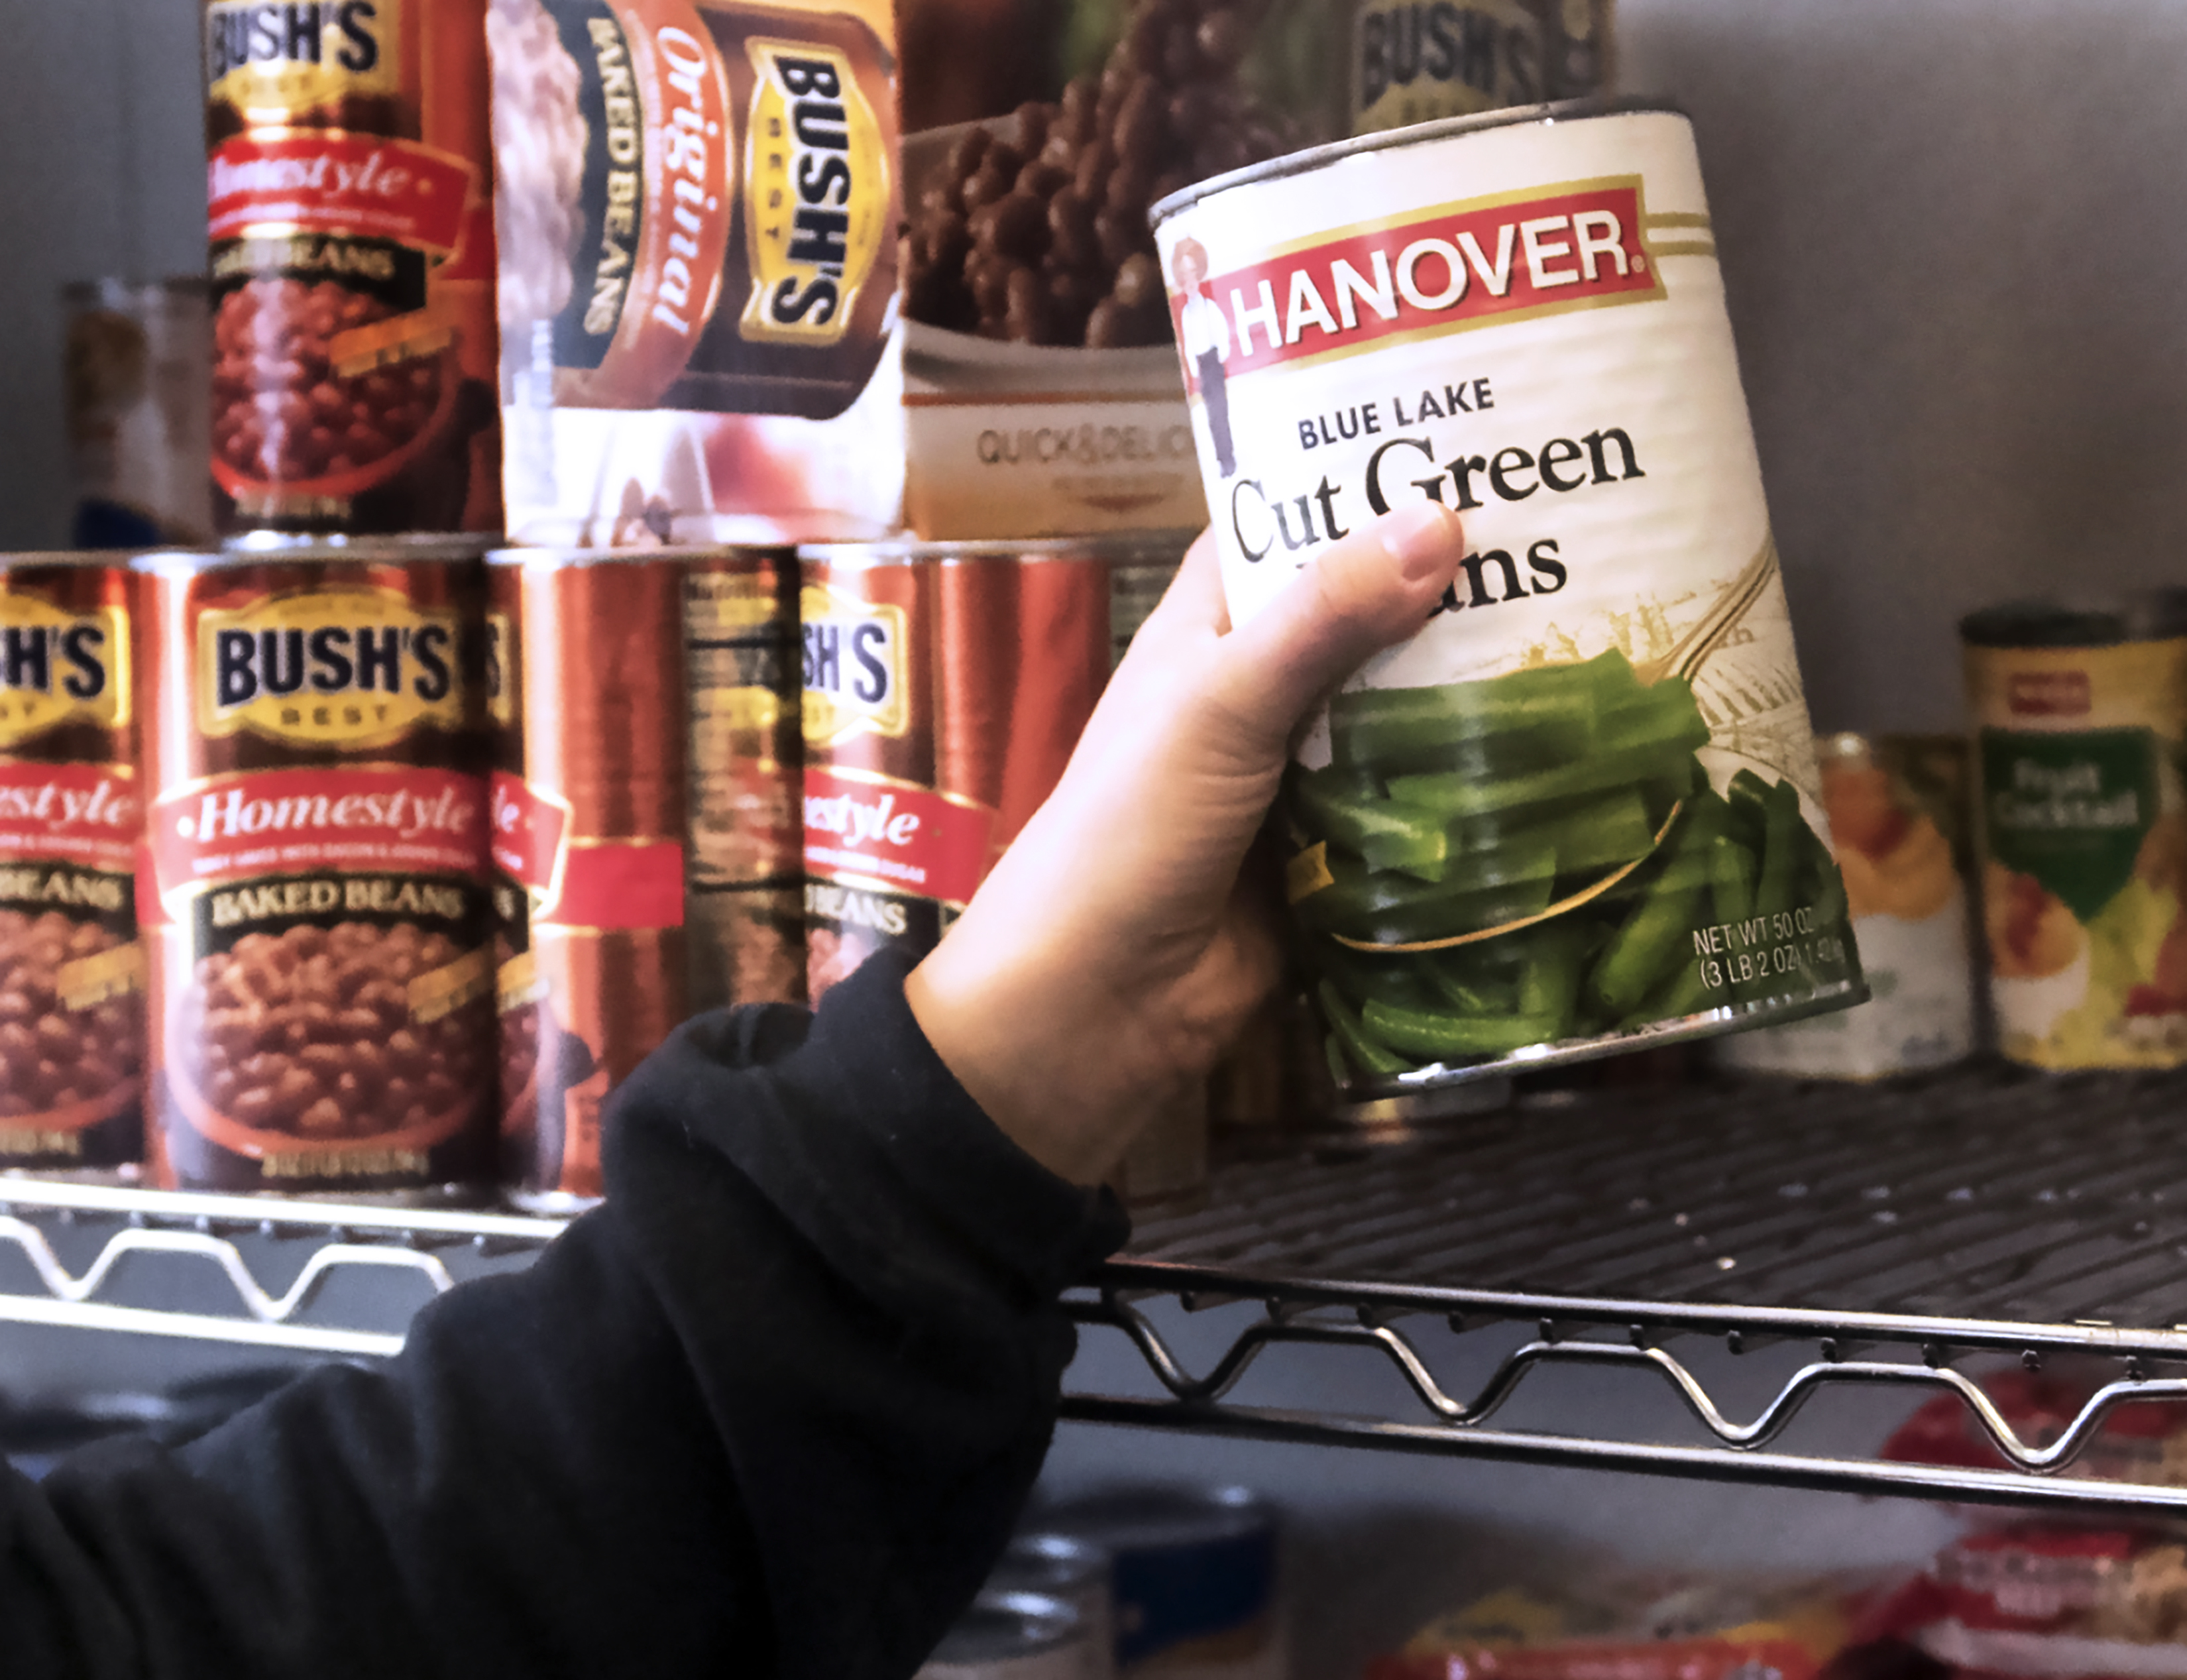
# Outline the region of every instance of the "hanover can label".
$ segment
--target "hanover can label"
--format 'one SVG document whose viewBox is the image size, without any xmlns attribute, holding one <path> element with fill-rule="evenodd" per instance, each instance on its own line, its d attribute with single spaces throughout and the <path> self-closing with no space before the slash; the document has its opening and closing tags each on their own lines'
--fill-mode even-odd
<svg viewBox="0 0 2187 1680">
<path fill-rule="evenodd" d="M 1689 124 L 1674 113 L 1632 111 L 1460 121 L 1326 149 L 1189 189 L 1155 210 L 1232 615 L 1250 617 L 1324 547 L 1393 507 L 1428 498 L 1461 512 L 1470 547 L 1459 576 L 1419 635 L 1369 662 L 1303 738 L 1281 804 L 1294 843 L 1288 891 L 1319 980 L 1333 1066 L 1362 1095 L 1596 1054 L 1858 1002 L 1864 994 L 1830 849 L 1813 744 Z"/>
<path fill-rule="evenodd" d="M 130 638 L 133 580 L 123 559 L 20 554 L 0 558 L 0 1166 L 108 1167 L 136 1161 L 142 1149 L 143 966 L 131 879 L 142 812 L 136 779 Z"/>
<path fill-rule="evenodd" d="M 144 757 L 151 799 L 139 895 L 151 957 L 156 1170 L 163 1183 L 184 1188 L 423 1189 L 481 1177 L 489 1150 L 492 975 L 486 874 L 487 808 L 475 670 L 483 582 L 475 548 L 413 545 L 222 555 L 160 554 L 140 560 L 146 605 L 138 649 L 149 707 Z"/>
</svg>

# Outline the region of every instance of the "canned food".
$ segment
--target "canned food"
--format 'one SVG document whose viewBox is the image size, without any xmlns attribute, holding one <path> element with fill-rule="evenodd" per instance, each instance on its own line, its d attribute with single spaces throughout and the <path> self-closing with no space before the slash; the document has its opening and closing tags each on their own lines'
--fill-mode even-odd
<svg viewBox="0 0 2187 1680">
<path fill-rule="evenodd" d="M 1873 1001 L 1847 1010 L 1730 1037 L 1716 1047 L 1719 1062 L 1737 1069 L 1808 1077 L 1866 1079 L 1917 1072 L 1950 1065 L 1974 1053 L 1976 1015 L 1966 879 L 1968 754 L 1965 738 L 1838 733 L 1817 740 L 1825 808 Z"/>
<path fill-rule="evenodd" d="M 1182 1680 L 1279 1680 L 1289 1672 L 1289 1643 L 1280 1589 L 1279 1525 L 1273 1508 L 1245 1489 L 1129 1488 L 1094 1494 L 1042 1511 L 1042 1527 L 1090 1542 L 1110 1554 L 1114 1569 L 1117 1672 L 1135 1680 L 1172 1677 Z"/>
<path fill-rule="evenodd" d="M 879 367 L 892 328 L 900 213 L 891 6 L 880 0 L 767 6 L 716 0 L 494 0 L 491 19 L 495 68 L 509 115 L 498 134 L 505 236 L 503 301 L 516 368 L 541 404 L 614 409 L 661 408 L 833 418 L 853 403 Z"/>
<path fill-rule="evenodd" d="M 76 502 L 72 541 L 81 549 L 118 549 L 207 541 L 212 533 L 211 497 L 206 472 L 210 365 L 207 291 L 202 275 L 144 284 L 108 279 L 71 284 L 65 288 L 65 405 Z"/>
<path fill-rule="evenodd" d="M 1515 106 L 1597 96 L 1609 91 L 1614 70 L 1612 0 L 1560 0 L 1552 4 L 1504 0 L 1360 0 L 1352 20 L 1352 133 L 1360 134 Z"/>
<path fill-rule="evenodd" d="M 753 549 L 693 564 L 685 585 L 684 626 L 691 785 L 688 913 L 690 1006 L 695 1010 L 751 1003 L 805 1000 L 802 905 L 801 731 L 796 659 L 799 571 L 794 550 Z"/>
<path fill-rule="evenodd" d="M 1974 613 L 1961 622 L 1971 711 L 1976 727 L 1975 768 L 1983 918 L 2000 1049 L 2010 1059 L 2043 1068 L 2174 1067 L 2187 1060 L 2187 812 L 2183 812 L 2180 760 L 2187 732 L 2187 603 L 2169 593 L 2093 604 L 2018 603 Z"/>
<path fill-rule="evenodd" d="M 685 930 L 688 728 L 682 648 L 687 579 L 694 564 L 712 564 L 719 550 L 517 550 L 489 555 L 489 711 L 493 739 L 492 801 L 504 1183 L 519 1205 L 540 1211 L 568 1207 L 600 1194 L 599 1116 L 603 1102 L 688 1014 Z"/>
<path fill-rule="evenodd" d="M 1028 1593 L 984 1593 L 966 1610 L 918 1672 L 917 1680 L 1084 1680 L 1088 1672 L 1088 1631 L 1071 1605 L 1056 1598 Z"/>
<path fill-rule="evenodd" d="M 1302 738 L 1279 803 L 1294 843 L 1287 890 L 1318 979 L 1334 1070 L 1358 1098 L 1587 1058 L 1845 1005 L 1864 996 L 1827 833 L 1808 722 L 1689 123 L 1667 110 L 1534 112 L 1459 121 L 1323 149 L 1189 188 L 1155 207 L 1231 617 L 1247 620 L 1324 546 L 1394 507 L 1427 499 L 1462 513 L 1470 552 L 1426 627 L 1352 679 Z"/>
<path fill-rule="evenodd" d="M 207 0 L 205 12 L 213 335 L 211 467 L 218 527 L 358 533 L 500 529 L 499 460 L 493 386 L 498 359 L 483 0 L 318 0 L 275 8 L 249 0 Z"/>
<path fill-rule="evenodd" d="M 107 1168 L 136 1161 L 142 1152 L 143 962 L 132 878 L 143 812 L 138 783 L 131 643 L 134 581 L 126 557 L 107 554 L 0 555 L 0 1166 Z"/>
<path fill-rule="evenodd" d="M 931 950 L 992 865 L 1054 788 L 1106 682 L 1117 652 L 1180 559 L 1187 537 L 1159 535 L 1032 544 L 898 542 L 815 547 L 803 550 L 802 646 L 806 902 L 809 990 L 814 1003 L 877 949 L 899 948 L 915 957 Z"/>
<path fill-rule="evenodd" d="M 982 1599 L 1007 1593 L 1032 1593 L 1061 1600 L 1078 1615 L 1085 1631 L 1080 1672 L 1088 1680 L 1107 1680 L 1115 1672 L 1114 1565 L 1107 1552 L 1090 1541 L 1059 1532 L 1035 1531 L 1014 1537 L 982 1591 Z"/>
<path fill-rule="evenodd" d="M 151 979 L 152 1166 L 166 1188 L 417 1190 L 484 1178 L 491 1162 L 492 966 L 478 661 L 484 581 L 475 543 L 420 539 L 143 556 L 137 661 L 148 711 L 143 744 L 149 814 L 149 879 L 139 893 Z"/>
</svg>

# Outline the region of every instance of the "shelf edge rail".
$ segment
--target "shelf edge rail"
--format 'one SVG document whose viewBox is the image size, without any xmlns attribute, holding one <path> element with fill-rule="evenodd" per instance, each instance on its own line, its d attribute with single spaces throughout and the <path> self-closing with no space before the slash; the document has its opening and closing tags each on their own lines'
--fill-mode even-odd
<svg viewBox="0 0 2187 1680">
<path fill-rule="evenodd" d="M 1063 1413 L 1080 1420 L 1194 1429 L 1273 1440 L 1480 1456 L 1833 1490 L 2094 1509 L 2187 1509 L 2187 1488 L 2060 1475 L 2083 1453 L 2115 1408 L 2130 1403 L 2187 1402 L 2187 1378 L 2150 1375 L 2152 1364 L 2187 1361 L 2187 1333 L 1867 1313 L 1646 1302 L 1431 1287 L 1272 1278 L 1167 1262 L 1122 1260 L 1065 1302 L 1076 1323 L 1120 1331 L 1133 1346 L 1168 1399 L 1070 1394 Z M 1953 1394 L 2004 1463 L 1996 1470 L 1768 1451 L 1815 1392 L 1841 1385 L 1895 1387 Z M 1535 1369 L 1577 1364 L 1628 1368 L 1665 1382 L 1716 1444 L 1703 1447 L 1491 1428 L 1491 1421 Z M 1279 1345 L 1349 1346 L 1376 1351 L 1395 1367 L 1431 1419 L 1420 1424 L 1240 1405 L 1226 1397 L 1264 1350 Z M 1977 1383 L 1950 1362 L 1966 1354 L 2011 1352 L 2033 1369 L 2050 1353 L 2097 1354 L 2122 1363 L 2123 1375 L 2096 1389 L 2067 1426 L 2045 1444 L 2024 1441 Z M 1721 1337 L 1733 1353 L 1776 1340 L 1813 1340 L 1820 1356 L 1801 1365 L 1751 1419 L 1737 1421 L 1719 1407 L 1692 1369 L 1660 1341 L 1681 1334 Z M 1507 1353 L 1469 1396 L 1448 1393 L 1396 1321 L 1408 1314 L 1433 1314 L 1457 1334 L 1498 1322 L 1532 1324 L 1534 1336 Z M 1188 1371 L 1136 1300 L 1169 1295 L 1188 1308 L 1239 1300 L 1262 1309 L 1202 1374 Z M 1914 1348 L 1920 1361 L 1858 1357 L 1881 1345 Z"/>
</svg>

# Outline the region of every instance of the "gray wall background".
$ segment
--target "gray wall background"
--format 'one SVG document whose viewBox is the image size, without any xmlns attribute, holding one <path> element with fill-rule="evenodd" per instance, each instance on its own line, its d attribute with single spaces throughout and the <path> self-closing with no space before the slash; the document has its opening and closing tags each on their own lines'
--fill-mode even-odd
<svg viewBox="0 0 2187 1680">
<path fill-rule="evenodd" d="M 1675 96 L 1697 117 L 1737 331 L 1818 721 L 1828 728 L 1953 728 L 1959 717 L 1953 619 L 1971 604 L 2049 585 L 2094 589 L 2180 578 L 2187 517 L 2187 7 L 2180 0 L 1624 0 L 1626 87 Z M 1058 1487 L 1127 1473 L 1240 1478 L 1277 1490 L 1299 1515 L 1302 1676 L 1337 1675 L 1433 1610 L 1518 1572 L 1558 1574 L 1604 1548 L 1639 1561 L 1766 1567 L 1918 1557 L 1934 1546 L 1948 1519 L 1923 1506 L 1408 1458 L 1324 1454 L 1077 1427 L 1061 1436 L 1049 1474 Z M 189 271 L 201 257 L 202 176 L 192 0 L 7 0 L 12 50 L 0 62 L 0 548 L 53 543 L 66 528 L 54 290 L 70 277 Z M 0 1387 L 49 1386 L 80 1374 L 155 1380 L 212 1357 L 149 1343 L 126 1350 L 53 1331 L 0 1334 Z M 1386 1373 L 1296 1364 L 1269 1369 L 1263 1399 L 1371 1411 L 1391 1397 Z M 1568 1419 L 1629 1406 L 1628 1391 L 1577 1379 L 1543 1400 Z M 1872 1446 L 1891 1419 L 1852 1413 L 1817 1421 L 1846 1444 Z M 1088 1346 L 1086 1382 L 1129 1386 L 1116 1350 Z"/>
</svg>

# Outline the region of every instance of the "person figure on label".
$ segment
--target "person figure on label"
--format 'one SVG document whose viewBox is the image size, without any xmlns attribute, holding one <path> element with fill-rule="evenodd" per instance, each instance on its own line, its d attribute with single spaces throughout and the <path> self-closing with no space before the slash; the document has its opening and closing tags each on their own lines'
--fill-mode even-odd
<svg viewBox="0 0 2187 1680">
<path fill-rule="evenodd" d="M 1189 237 L 1181 239 L 1172 253 L 1172 269 L 1177 285 L 1184 296 L 1180 327 L 1185 357 L 1195 371 L 1222 476 L 1228 479 L 1236 471 L 1227 397 L 1226 368 L 1231 345 L 1228 320 L 1208 285 L 1209 261 L 1205 247 Z"/>
</svg>

